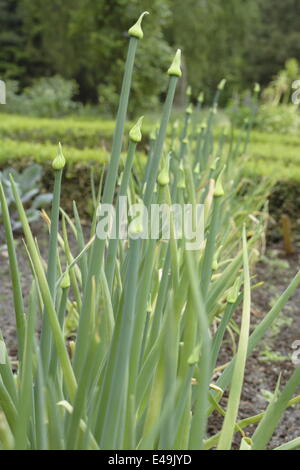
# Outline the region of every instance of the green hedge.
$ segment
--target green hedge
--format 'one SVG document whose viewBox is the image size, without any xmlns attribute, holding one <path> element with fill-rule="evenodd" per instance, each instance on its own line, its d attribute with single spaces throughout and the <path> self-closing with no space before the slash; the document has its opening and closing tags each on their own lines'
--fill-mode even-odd
<svg viewBox="0 0 300 470">
<path fill-rule="evenodd" d="M 0 166 L 6 166 L 12 162 L 18 160 L 22 160 L 26 159 L 28 162 L 33 161 L 41 163 L 49 162 L 53 160 L 57 153 L 57 145 L 51 144 L 43 144 L 32 142 L 21 142 L 10 139 L 0 139 Z M 92 148 L 78 149 L 74 147 L 64 145 L 63 150 L 68 163 L 87 162 L 99 162 L 101 164 L 107 160 L 109 156 L 108 152 L 101 148 L 95 149 Z"/>
<path fill-rule="evenodd" d="M 0 114 L 0 165 L 5 165 L 12 161 L 25 159 L 42 162 L 51 160 L 55 157 L 58 140 L 62 142 L 68 161 L 77 163 L 94 161 L 102 163 L 109 157 L 110 145 L 114 130 L 114 121 L 94 118 L 93 120 L 79 120 L 75 118 L 57 119 L 33 118 L 29 117 Z M 296 136 L 260 133 L 255 131 L 251 135 L 251 143 L 249 147 L 249 158 L 245 170 L 247 176 L 256 175 L 269 176 L 276 181 L 285 180 L 300 181 L 300 137 Z M 148 136 L 154 124 L 150 121 L 143 124 L 143 141 L 147 142 Z"/>
<path fill-rule="evenodd" d="M 288 145 L 284 140 L 290 140 L 286 136 L 282 141 L 275 135 L 270 137 L 269 141 L 265 142 L 252 141 L 251 145 L 249 147 L 249 159 L 247 165 L 247 171 L 252 174 L 253 173 L 259 175 L 271 177 L 276 181 L 287 180 L 296 181 L 300 181 L 300 140 L 293 145 L 290 141 Z"/>
<path fill-rule="evenodd" d="M 264 133 L 266 132 L 251 131 L 251 141 L 253 144 L 260 143 L 269 144 L 273 146 L 278 145 L 291 147 L 300 146 L 300 136 L 288 134 Z"/>
<path fill-rule="evenodd" d="M 62 119 L 56 119 L 38 118 L 0 113 L 0 138 L 9 138 L 23 141 L 46 142 L 55 144 L 60 140 L 66 145 L 80 148 L 91 147 L 96 147 L 100 145 L 102 141 L 110 141 L 113 135 L 115 122 L 112 120 L 101 118 L 93 117 L 93 119 L 79 119 L 70 117 Z M 251 136 L 251 142 L 256 144 L 266 144 L 293 147 L 300 145 L 300 136 L 290 135 L 274 134 L 252 131 Z M 149 119 L 145 118 L 143 125 L 143 136 L 147 137 L 155 125 L 155 120 L 153 116 Z M 127 123 L 127 132 L 132 124 Z M 178 114 L 175 112 L 173 118 Z"/>
<path fill-rule="evenodd" d="M 46 171 L 52 171 L 51 167 L 51 163 L 57 154 L 58 145 L 49 144 L 42 144 L 31 142 L 20 142 L 9 139 L 0 139 L 0 169 L 10 166 L 17 168 L 22 168 L 32 162 L 37 162 L 44 165 Z M 63 146 L 63 150 L 67 163 L 67 169 L 66 173 L 69 178 L 70 174 L 76 178 L 83 170 L 89 170 L 92 164 L 100 170 L 110 157 L 109 151 L 100 148 L 94 149 L 91 148 L 79 149 L 69 146 Z M 140 170 L 145 163 L 145 156 L 144 152 L 140 150 L 137 155 L 135 167 Z M 121 158 L 125 159 L 125 153 L 123 153 Z"/>
<path fill-rule="evenodd" d="M 269 159 L 259 158 L 253 158 L 253 161 L 248 161 L 245 167 L 245 173 L 248 176 L 259 176 L 271 178 L 275 183 L 279 181 L 283 181 L 300 182 L 300 166 L 295 165 L 297 164 L 290 163 L 286 165 L 278 161 Z"/>
<path fill-rule="evenodd" d="M 247 164 L 245 166 L 245 172 L 248 176 L 255 175 L 267 176 L 272 178 L 276 181 L 285 180 L 300 181 L 300 147 L 291 148 L 283 145 L 277 145 L 252 143 L 249 148 Z M 55 157 L 57 150 L 57 144 L 44 144 L 33 142 L 26 142 L 9 139 L 0 139 L 0 167 L 4 167 L 14 162 L 23 160 L 44 163 L 50 161 Z M 102 147 L 78 149 L 73 146 L 63 145 L 64 153 L 69 164 L 96 162 L 102 164 L 109 158 L 109 151 Z"/>
<path fill-rule="evenodd" d="M 74 118 L 56 119 L 36 118 L 6 114 L 0 114 L 0 138 L 5 139 L 11 139 L 19 141 L 26 141 L 49 144 L 47 143 L 57 144 L 60 140 L 63 145 L 68 145 L 79 149 L 90 148 L 98 148 L 103 146 L 109 147 L 113 134 L 115 124 L 113 120 L 101 119 L 94 118 L 92 121 L 88 120 L 78 120 Z M 143 133 L 145 137 L 151 130 L 152 126 L 146 123 L 143 127 Z M 131 125 L 129 122 L 126 129 L 128 131 Z"/>
</svg>

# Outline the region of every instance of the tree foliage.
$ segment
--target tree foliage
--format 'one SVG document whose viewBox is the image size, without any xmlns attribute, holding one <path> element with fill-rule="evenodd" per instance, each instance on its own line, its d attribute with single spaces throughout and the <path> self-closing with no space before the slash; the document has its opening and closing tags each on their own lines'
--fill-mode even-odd
<svg viewBox="0 0 300 470">
<path fill-rule="evenodd" d="M 265 85 L 275 76 L 280 69 L 284 68 L 286 61 L 290 58 L 295 58 L 300 60 L 300 31 L 299 27 L 300 7 L 300 2 L 297 0 L 286 0 L 282 1 L 274 0 L 257 0 L 260 14 L 260 19 L 252 33 L 252 37 L 247 49 L 248 62 L 247 67 L 246 79 L 253 79 Z"/>
<path fill-rule="evenodd" d="M 0 0 L 0 73 L 1 77 L 10 78 L 17 78 L 24 74 L 26 69 L 25 69 L 24 64 L 26 57 L 26 51 L 24 51 L 23 46 L 22 21 L 18 11 L 18 0 Z"/>
<path fill-rule="evenodd" d="M 32 57 L 42 57 L 46 68 L 51 73 L 57 73 L 67 78 L 75 78 L 80 85 L 80 99 L 95 102 L 99 94 L 100 101 L 103 106 L 107 103 L 112 107 L 116 106 L 120 85 L 120 71 L 124 64 L 128 28 L 135 22 L 141 11 L 149 9 L 152 13 L 145 19 L 143 27 L 145 35 L 138 53 L 138 69 L 135 75 L 133 85 L 134 104 L 141 108 L 156 104 L 154 98 L 158 95 L 163 86 L 160 76 L 160 69 L 166 68 L 171 56 L 171 50 L 163 36 L 163 29 L 170 16 L 168 3 L 157 0 L 128 1 L 124 0 L 116 0 L 112 2 L 108 0 L 66 0 L 62 2 L 58 0 L 20 0 L 22 9 L 24 13 L 24 28 Z"/>
<path fill-rule="evenodd" d="M 176 47 L 182 47 L 184 54 L 184 84 L 188 82 L 192 86 L 194 97 L 201 90 L 208 94 L 213 92 L 218 82 L 225 76 L 229 82 L 228 97 L 234 90 L 241 90 L 251 86 L 256 81 L 266 86 L 290 58 L 300 59 L 300 33 L 298 25 L 300 10 L 300 2 L 295 0 L 214 0 L 5 0 L 0 0 L 0 77 L 18 79 L 22 88 L 30 85 L 35 78 L 53 76 L 58 74 L 67 79 L 75 79 L 79 85 L 77 98 L 84 102 L 99 103 L 107 111 L 115 110 L 120 86 L 120 70 L 124 64 L 128 29 L 144 9 L 152 13 L 145 19 L 143 27 L 145 34 L 138 51 L 137 69 L 134 77 L 132 93 L 134 106 L 131 111 L 139 112 L 148 107 L 154 107 L 165 87 L 166 75 L 160 73 L 167 68 Z"/>
<path fill-rule="evenodd" d="M 253 25 L 257 22 L 258 14 L 256 0 L 205 0 L 174 0 L 173 19 L 168 38 L 172 42 L 178 42 L 183 49 L 189 82 L 196 92 L 203 91 L 207 94 L 213 91 L 222 78 L 226 78 L 234 86 L 240 85 L 244 86 L 244 67 L 246 59 L 245 53 Z"/>
</svg>

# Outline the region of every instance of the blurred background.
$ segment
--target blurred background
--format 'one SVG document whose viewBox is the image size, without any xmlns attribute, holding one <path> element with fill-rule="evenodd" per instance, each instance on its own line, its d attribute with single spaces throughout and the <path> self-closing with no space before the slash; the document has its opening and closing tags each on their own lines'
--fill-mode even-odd
<svg viewBox="0 0 300 470">
<path fill-rule="evenodd" d="M 134 114 L 155 108 L 163 98 L 167 76 L 164 72 L 170 63 L 175 48 L 182 47 L 184 59 L 184 72 L 177 98 L 177 106 L 183 105 L 186 86 L 190 85 L 192 89 L 192 98 L 195 102 L 200 92 L 204 92 L 206 101 L 210 101 L 217 85 L 222 78 L 226 76 L 228 83 L 222 97 L 222 105 L 234 106 L 238 101 L 247 103 L 254 83 L 258 82 L 265 91 L 263 96 L 267 102 L 288 104 L 290 98 L 291 82 L 300 77 L 299 67 L 300 53 L 300 1 L 294 0 L 139 0 L 0 0 L 0 78 L 6 81 L 8 90 L 6 112 L 40 116 L 57 117 L 74 112 L 88 115 L 99 112 L 109 115 L 115 112 L 127 45 L 127 30 L 143 10 L 148 10 L 152 13 L 146 19 L 143 26 L 145 35 L 139 49 L 132 93 L 130 113 Z"/>
</svg>

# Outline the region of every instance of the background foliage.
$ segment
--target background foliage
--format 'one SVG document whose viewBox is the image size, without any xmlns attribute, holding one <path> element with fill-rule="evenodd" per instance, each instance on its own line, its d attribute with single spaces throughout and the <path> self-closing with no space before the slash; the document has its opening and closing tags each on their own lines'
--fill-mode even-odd
<svg viewBox="0 0 300 470">
<path fill-rule="evenodd" d="M 130 112 L 137 112 L 145 108 L 153 108 L 164 89 L 165 74 L 159 73 L 167 67 L 171 50 L 178 46 L 182 47 L 185 60 L 185 75 L 181 88 L 188 82 L 192 85 L 194 98 L 203 89 L 208 100 L 218 82 L 225 76 L 230 84 L 225 95 L 225 101 L 234 93 L 251 87 L 255 81 L 267 85 L 291 57 L 300 60 L 300 35 L 298 24 L 300 5 L 297 0 L 226 0 L 138 0 L 97 0 L 64 0 L 0 0 L 0 78 L 17 80 L 21 90 L 29 86 L 38 78 L 59 75 L 64 78 L 75 80 L 79 85 L 75 93 L 75 99 L 84 103 L 101 104 L 101 111 L 114 112 L 120 85 L 119 70 L 123 67 L 125 58 L 123 52 L 126 42 L 128 28 L 141 11 L 146 9 L 152 12 L 144 23 L 145 38 L 138 53 L 137 70 L 134 79 Z"/>
</svg>

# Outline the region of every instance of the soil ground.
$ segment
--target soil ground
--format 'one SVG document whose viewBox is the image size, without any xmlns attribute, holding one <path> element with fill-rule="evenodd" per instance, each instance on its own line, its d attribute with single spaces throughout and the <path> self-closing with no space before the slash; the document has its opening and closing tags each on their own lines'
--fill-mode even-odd
<svg viewBox="0 0 300 470">
<path fill-rule="evenodd" d="M 295 368 L 291 358 L 293 352 L 292 345 L 295 340 L 300 340 L 300 288 L 298 288 L 283 310 L 275 326 L 268 334 L 259 348 L 248 358 L 239 416 L 239 420 L 256 414 L 264 410 L 268 404 L 267 397 L 274 391 L 279 374 L 281 373 L 281 385 L 285 383 Z M 274 301 L 284 290 L 299 269 L 300 257 L 300 251 L 296 251 L 293 255 L 286 257 L 280 245 L 276 244 L 268 247 L 265 255 L 257 265 L 255 282 L 263 281 L 264 285 L 252 291 L 252 324 L 258 323 L 270 309 Z M 8 255 L 4 243 L 3 232 L 0 236 L 0 326 L 11 356 L 15 360 L 17 352 L 16 347 L 14 313 L 12 291 L 9 275 Z M 287 410 L 268 447 L 273 448 L 300 435 L 300 407 L 294 406 Z M 31 282 L 31 274 L 25 249 L 21 237 L 17 237 L 17 255 L 22 274 L 21 281 L 23 291 L 26 298 Z M 34 228 L 37 235 L 42 255 L 46 256 L 47 233 L 46 228 L 38 225 Z M 232 357 L 232 346 L 229 334 L 220 355 L 220 365 L 225 363 Z M 213 414 L 209 421 L 209 434 L 214 434 L 221 428 L 222 420 L 219 415 Z M 253 427 L 245 430 L 250 436 L 253 432 Z M 240 438 L 236 435 L 235 447 L 238 447 Z M 226 395 L 222 400 L 221 405 L 226 406 Z"/>
<path fill-rule="evenodd" d="M 247 360 L 247 364 L 239 413 L 239 419 L 243 419 L 259 413 L 265 410 L 271 393 L 274 392 L 279 375 L 281 374 L 281 387 L 285 384 L 294 370 L 295 366 L 292 360 L 293 349 L 292 345 L 296 340 L 300 340 L 300 288 L 298 288 L 287 303 L 274 326 L 270 330 L 260 345 Z M 287 257 L 284 253 L 280 244 L 269 246 L 264 257 L 256 266 L 256 273 L 255 282 L 263 282 L 262 287 L 253 290 L 251 306 L 252 326 L 259 322 L 268 312 L 277 298 L 286 288 L 299 269 L 300 263 L 300 255 L 299 251 Z M 300 406 L 296 405 L 287 409 L 270 442 L 268 448 L 271 449 L 300 436 Z M 224 345 L 219 358 L 219 365 L 226 363 L 232 356 L 231 340 L 227 336 L 227 341 Z M 209 420 L 209 434 L 213 435 L 221 429 L 222 420 L 215 412 Z M 252 426 L 245 429 L 246 435 L 251 436 L 256 428 Z M 236 435 L 234 447 L 239 448 L 240 436 Z M 225 395 L 221 402 L 222 406 L 226 408 L 227 396 Z M 297 393 L 300 393 L 300 386 Z"/>
</svg>

